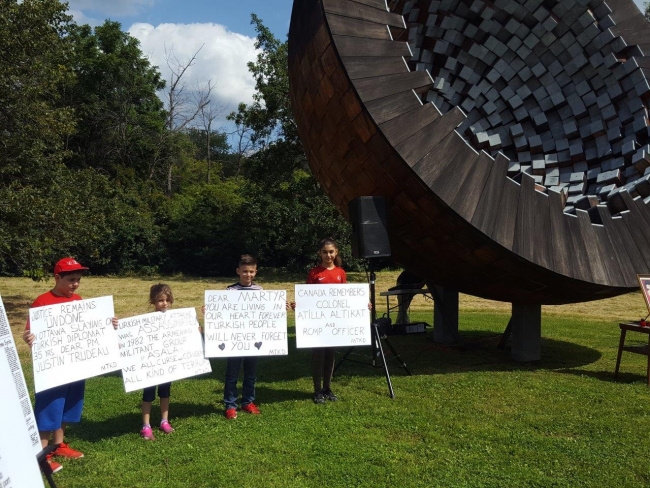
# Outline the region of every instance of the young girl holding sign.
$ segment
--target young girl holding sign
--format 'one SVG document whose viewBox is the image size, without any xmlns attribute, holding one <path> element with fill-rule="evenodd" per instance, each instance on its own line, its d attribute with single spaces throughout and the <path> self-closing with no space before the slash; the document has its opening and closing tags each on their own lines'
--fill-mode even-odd
<svg viewBox="0 0 650 488">
<path fill-rule="evenodd" d="M 339 284 L 346 283 L 346 272 L 341 268 L 342 262 L 336 241 L 330 237 L 319 241 L 318 248 L 319 265 L 311 269 L 308 274 L 307 284 Z M 312 365 L 312 373 L 314 388 L 313 401 L 318 404 L 322 404 L 327 400 L 336 402 L 337 396 L 331 391 L 331 381 L 334 369 L 335 355 L 335 347 L 323 347 L 321 348 L 313 348 Z"/>
<path fill-rule="evenodd" d="M 141 408 L 143 425 L 140 434 L 145 440 L 154 440 L 155 438 L 150 423 L 150 416 L 152 405 L 156 392 L 156 386 L 153 386 L 143 389 L 143 394 Z M 174 301 L 172 291 L 169 285 L 160 283 L 151 287 L 150 292 L 150 302 L 154 307 L 156 312 L 165 312 L 170 309 Z M 171 381 L 157 386 L 160 403 L 161 418 L 160 427 L 161 431 L 168 434 L 174 431 L 168 420 Z"/>
</svg>

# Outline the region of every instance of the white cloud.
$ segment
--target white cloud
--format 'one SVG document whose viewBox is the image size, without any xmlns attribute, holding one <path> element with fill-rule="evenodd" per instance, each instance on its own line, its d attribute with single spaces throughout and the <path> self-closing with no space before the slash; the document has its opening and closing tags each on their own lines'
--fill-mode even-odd
<svg viewBox="0 0 650 488">
<path fill-rule="evenodd" d="M 91 26 L 97 26 L 103 24 L 105 20 L 100 20 L 96 18 L 90 16 L 80 10 L 70 8 L 67 13 L 74 18 L 74 22 L 79 25 L 87 24 Z"/>
<path fill-rule="evenodd" d="M 250 103 L 254 92 L 254 81 L 247 67 L 247 62 L 256 60 L 257 52 L 254 47 L 255 39 L 229 31 L 222 25 L 210 23 L 182 24 L 161 24 L 155 27 L 147 23 L 136 23 L 129 28 L 128 33 L 140 41 L 143 53 L 149 57 L 151 63 L 157 66 L 168 84 L 171 74 L 165 58 L 165 51 L 173 50 L 173 54 L 180 63 L 184 64 L 200 49 L 195 63 L 187 73 L 187 88 L 191 89 L 210 80 L 216 84 L 213 94 L 214 103 L 225 107 L 224 116 L 237 107 L 239 102 Z M 222 117 L 220 124 L 225 123 Z"/>
<path fill-rule="evenodd" d="M 154 4 L 156 0 L 68 0 L 69 7 L 71 12 L 79 12 L 88 10 L 103 14 L 109 17 L 116 17 L 134 15 L 139 13 L 145 8 L 151 8 Z"/>
</svg>

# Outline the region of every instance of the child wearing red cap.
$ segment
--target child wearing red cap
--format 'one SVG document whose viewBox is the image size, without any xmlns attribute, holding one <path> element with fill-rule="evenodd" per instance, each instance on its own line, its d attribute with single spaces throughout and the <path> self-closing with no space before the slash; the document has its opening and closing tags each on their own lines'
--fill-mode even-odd
<svg viewBox="0 0 650 488">
<path fill-rule="evenodd" d="M 80 422 L 84 398 L 85 379 L 49 389 L 35 394 L 35 416 L 43 449 L 47 446 L 53 433 L 53 442 L 57 447 L 46 457 L 54 473 L 58 471 L 63 467 L 51 458 L 56 456 L 70 458 L 81 458 L 84 454 L 69 447 L 64 441 L 64 433 L 66 424 Z M 68 302 L 83 299 L 76 292 L 83 274 L 88 268 L 83 266 L 72 257 L 67 257 L 58 261 L 54 268 L 55 285 L 51 290 L 37 297 L 30 307 L 31 308 Z M 36 337 L 30 331 L 29 317 L 23 337 L 27 344 L 31 347 Z"/>
</svg>

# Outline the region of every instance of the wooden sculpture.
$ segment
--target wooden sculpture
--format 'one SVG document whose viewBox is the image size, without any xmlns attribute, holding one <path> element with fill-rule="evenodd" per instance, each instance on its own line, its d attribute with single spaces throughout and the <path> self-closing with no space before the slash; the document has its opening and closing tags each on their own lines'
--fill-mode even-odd
<svg viewBox="0 0 650 488">
<path fill-rule="evenodd" d="M 385 195 L 389 210 L 389 235 L 394 259 L 434 283 L 480 297 L 522 304 L 557 304 L 593 300 L 625 293 L 637 288 L 636 273 L 650 273 L 650 134 L 648 123 L 650 25 L 631 0 L 409 0 L 295 0 L 289 38 L 289 64 L 292 106 L 311 168 L 334 204 L 346 216 L 348 201 L 363 195 Z"/>
</svg>

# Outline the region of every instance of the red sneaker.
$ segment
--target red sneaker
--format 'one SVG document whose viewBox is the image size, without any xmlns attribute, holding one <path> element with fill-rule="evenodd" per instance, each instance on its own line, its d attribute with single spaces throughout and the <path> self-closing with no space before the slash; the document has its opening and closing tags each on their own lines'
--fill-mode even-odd
<svg viewBox="0 0 650 488">
<path fill-rule="evenodd" d="M 63 442 L 58 444 L 57 448 L 51 452 L 52 456 L 57 456 L 69 458 L 80 458 L 85 456 L 82 452 L 70 448 L 68 444 Z"/>
<path fill-rule="evenodd" d="M 225 415 L 226 419 L 232 420 L 237 418 L 237 412 L 236 408 L 228 408 L 227 410 L 226 408 Z"/>
<path fill-rule="evenodd" d="M 55 473 L 61 470 L 63 466 L 59 463 L 53 460 L 52 461 L 52 456 L 53 455 L 50 454 L 46 455 L 46 460 L 50 467 L 52 471 L 52 473 Z"/>
<path fill-rule="evenodd" d="M 242 405 L 241 410 L 246 412 L 250 414 L 257 415 L 261 414 L 261 412 L 259 408 L 253 403 L 248 403 L 250 404 Z"/>
</svg>

